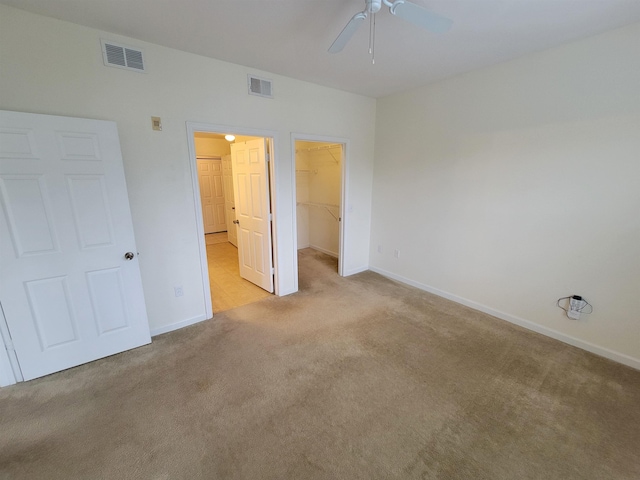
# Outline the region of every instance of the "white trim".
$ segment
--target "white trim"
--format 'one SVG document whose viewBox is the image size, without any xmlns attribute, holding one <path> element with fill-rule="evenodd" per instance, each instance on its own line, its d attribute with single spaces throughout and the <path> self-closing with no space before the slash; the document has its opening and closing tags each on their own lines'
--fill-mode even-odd
<svg viewBox="0 0 640 480">
<path fill-rule="evenodd" d="M 500 311 L 479 303 L 475 302 L 421 283 L 376 267 L 370 267 L 371 270 L 384 276 L 461 304 L 530 330 L 617 362 L 626 365 L 635 369 L 640 370 L 640 359 L 608 349 L 574 337 L 525 319 Z"/>
<path fill-rule="evenodd" d="M 367 266 L 360 266 L 362 267 L 357 267 L 349 270 L 345 272 L 344 276 L 346 277 L 349 276 L 364 272 L 369 270 L 369 267 Z"/>
<path fill-rule="evenodd" d="M 339 255 L 337 252 L 333 252 L 318 246 L 310 244 L 308 248 L 310 248 L 321 252 L 325 254 L 339 259 Z"/>
<path fill-rule="evenodd" d="M 276 188 L 277 182 L 276 172 L 277 172 L 276 149 L 275 140 L 276 136 L 275 132 L 271 132 L 271 135 L 264 135 L 268 146 L 268 161 L 269 183 L 270 216 L 271 222 L 271 239 L 272 265 L 274 289 L 274 294 L 279 297 L 280 293 L 278 261 L 278 253 L 277 217 L 278 217 L 276 197 L 278 193 Z"/>
<path fill-rule="evenodd" d="M 297 293 L 297 290 L 289 289 L 285 289 L 287 290 L 281 290 L 278 296 L 285 296 Z"/>
<path fill-rule="evenodd" d="M 153 337 L 176 330 L 210 319 L 212 317 L 207 317 L 204 315 L 200 315 L 195 317 L 174 323 L 167 325 L 151 330 L 151 336 Z"/>
<path fill-rule="evenodd" d="M 0 388 L 16 384 L 16 379 L 10 362 L 5 348 L 1 348 L 0 345 Z"/>
<path fill-rule="evenodd" d="M 0 304 L 0 387 L 12 385 L 23 380 L 15 350 L 10 351 L 4 346 L 8 343 L 7 340 L 11 338 L 3 311 Z"/>
<path fill-rule="evenodd" d="M 200 131 L 195 123 L 187 122 L 188 145 L 189 151 L 189 164 L 191 172 L 193 195 L 194 210 L 200 257 L 200 264 L 203 287 L 205 314 L 205 318 L 211 318 L 213 313 L 206 249 L 206 243 L 204 231 L 204 225 L 200 195 L 199 183 L 197 167 L 197 159 L 195 147 L 195 132 Z"/>
<path fill-rule="evenodd" d="M 348 198 L 349 162 L 348 157 L 350 150 L 350 140 L 346 138 L 329 136 L 307 134 L 295 132 L 291 134 L 291 152 L 292 158 L 291 165 L 292 209 L 294 250 L 294 256 L 293 261 L 295 276 L 294 283 L 295 291 L 298 291 L 298 264 L 297 253 L 298 249 L 297 240 L 297 203 L 296 166 L 296 141 L 305 141 L 322 142 L 342 145 L 341 186 L 341 202 L 339 215 L 340 219 L 339 232 L 338 273 L 341 276 L 348 276 L 345 272 L 345 250 L 344 246 L 347 240 L 346 231 L 346 225 L 348 221 L 346 203 Z M 333 255 L 332 253 L 324 252 Z"/>
</svg>

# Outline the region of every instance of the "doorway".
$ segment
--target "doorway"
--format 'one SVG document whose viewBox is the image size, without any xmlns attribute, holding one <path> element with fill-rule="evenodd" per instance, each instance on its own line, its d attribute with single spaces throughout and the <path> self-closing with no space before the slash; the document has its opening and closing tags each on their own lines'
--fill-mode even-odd
<svg viewBox="0 0 640 480">
<path fill-rule="evenodd" d="M 251 303 L 271 295 L 273 288 L 271 241 L 269 174 L 266 164 L 267 153 L 271 147 L 270 138 L 245 136 L 214 132 L 194 131 L 193 137 L 199 193 L 201 222 L 203 226 L 209 289 L 213 314 Z M 254 169 L 252 177 L 256 185 L 248 185 L 243 170 L 245 163 L 252 163 Z M 262 147 L 262 151 L 254 152 L 253 146 Z M 254 162 L 249 162 L 249 154 Z"/>
<path fill-rule="evenodd" d="M 343 143 L 328 141 L 294 139 L 295 157 L 297 247 L 300 255 L 315 252 L 320 252 L 335 259 L 335 273 L 342 275 L 342 240 L 344 147 Z"/>
</svg>

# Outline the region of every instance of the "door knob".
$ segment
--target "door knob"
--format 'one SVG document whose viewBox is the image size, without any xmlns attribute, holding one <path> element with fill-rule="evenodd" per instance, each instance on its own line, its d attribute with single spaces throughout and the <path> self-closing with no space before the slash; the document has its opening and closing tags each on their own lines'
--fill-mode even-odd
<svg viewBox="0 0 640 480">
<path fill-rule="evenodd" d="M 132 260 L 135 256 L 133 252 L 127 252 L 126 254 L 125 252 L 124 258 L 127 260 Z"/>
<path fill-rule="evenodd" d="M 239 225 L 240 221 L 239 223 L 239 220 L 233 220 L 233 223 Z"/>
</svg>

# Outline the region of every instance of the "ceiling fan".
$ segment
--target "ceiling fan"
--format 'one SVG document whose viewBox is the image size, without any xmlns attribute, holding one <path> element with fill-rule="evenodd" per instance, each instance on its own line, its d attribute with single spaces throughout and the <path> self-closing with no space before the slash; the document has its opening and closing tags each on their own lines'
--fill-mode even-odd
<svg viewBox="0 0 640 480">
<path fill-rule="evenodd" d="M 348 42 L 365 19 L 370 15 L 370 23 L 369 52 L 372 56 L 372 62 L 375 63 L 374 57 L 375 23 L 375 14 L 381 9 L 383 4 L 389 8 L 390 13 L 431 32 L 437 33 L 441 33 L 450 29 L 453 22 L 447 18 L 432 12 L 423 7 L 405 0 L 365 0 L 365 9 L 353 16 L 332 44 L 328 51 L 330 53 L 337 53 L 343 50 Z"/>
</svg>

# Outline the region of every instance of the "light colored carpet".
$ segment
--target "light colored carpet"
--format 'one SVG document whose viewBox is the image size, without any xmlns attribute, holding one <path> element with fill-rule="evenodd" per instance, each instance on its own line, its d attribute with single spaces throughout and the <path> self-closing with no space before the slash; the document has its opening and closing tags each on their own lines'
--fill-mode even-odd
<svg viewBox="0 0 640 480">
<path fill-rule="evenodd" d="M 155 338 L 153 344 L 34 381 L 0 390 L 0 479 L 208 479 L 636 479 L 640 478 L 640 372 L 595 356 L 448 301 L 367 272 L 345 279 L 335 275 L 335 259 L 306 250 L 300 257 L 300 293 L 283 298 L 273 297 L 217 315 L 213 320 Z"/>
</svg>

